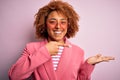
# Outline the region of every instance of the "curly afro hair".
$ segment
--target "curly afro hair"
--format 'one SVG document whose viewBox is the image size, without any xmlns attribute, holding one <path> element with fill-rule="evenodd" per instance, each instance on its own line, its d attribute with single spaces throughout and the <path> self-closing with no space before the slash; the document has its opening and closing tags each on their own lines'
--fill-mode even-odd
<svg viewBox="0 0 120 80">
<path fill-rule="evenodd" d="M 38 10 L 38 11 L 35 16 L 35 20 L 34 25 L 36 29 L 36 37 L 39 39 L 44 39 L 48 38 L 47 28 L 46 25 L 46 21 L 48 17 L 49 14 L 53 11 L 57 11 L 57 12 L 66 16 L 68 20 L 68 26 L 69 26 L 66 34 L 65 37 L 70 38 L 75 36 L 76 32 L 78 32 L 79 28 L 78 24 L 79 18 L 78 14 L 77 14 L 71 5 L 66 2 L 60 1 L 52 1 L 50 2 L 46 5 Z"/>
</svg>

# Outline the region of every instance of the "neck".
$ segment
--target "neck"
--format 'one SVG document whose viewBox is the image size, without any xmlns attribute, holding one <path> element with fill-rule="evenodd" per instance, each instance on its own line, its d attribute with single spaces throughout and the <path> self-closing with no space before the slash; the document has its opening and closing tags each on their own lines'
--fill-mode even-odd
<svg viewBox="0 0 120 80">
<path fill-rule="evenodd" d="M 49 38 L 47 40 L 49 41 L 47 42 L 54 41 L 61 43 L 65 43 L 65 40 L 64 39 L 60 40 L 56 41 L 58 40 L 53 40 Z"/>
</svg>

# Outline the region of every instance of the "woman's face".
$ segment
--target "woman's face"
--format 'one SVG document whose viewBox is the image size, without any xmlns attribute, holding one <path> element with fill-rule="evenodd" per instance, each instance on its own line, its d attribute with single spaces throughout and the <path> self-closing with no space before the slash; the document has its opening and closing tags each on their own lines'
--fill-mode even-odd
<svg viewBox="0 0 120 80">
<path fill-rule="evenodd" d="M 66 17 L 63 15 L 55 11 L 54 11 L 50 13 L 48 17 L 46 22 L 47 26 L 48 38 L 49 41 L 55 41 L 59 42 L 63 41 L 64 38 L 67 32 L 68 25 L 68 21 Z"/>
</svg>

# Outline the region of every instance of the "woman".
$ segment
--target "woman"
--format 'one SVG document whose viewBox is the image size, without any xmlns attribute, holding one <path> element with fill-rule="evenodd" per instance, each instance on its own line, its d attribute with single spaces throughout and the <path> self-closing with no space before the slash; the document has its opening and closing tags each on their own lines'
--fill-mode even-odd
<svg viewBox="0 0 120 80">
<path fill-rule="evenodd" d="M 16 63 L 10 68 L 9 72 L 9 76 L 11 80 L 90 80 L 91 74 L 94 68 L 94 64 L 102 62 L 112 60 L 115 58 L 111 57 L 98 55 L 88 58 L 85 62 L 84 59 L 84 51 L 79 47 L 69 42 L 67 39 L 75 36 L 76 32 L 78 32 L 78 23 L 79 17 L 77 13 L 76 13 L 71 5 L 65 2 L 59 1 L 51 1 L 50 3 L 40 9 L 36 15 L 35 25 L 36 29 L 36 35 L 38 39 L 44 39 L 40 42 L 34 42 L 27 44 L 22 55 Z"/>
</svg>

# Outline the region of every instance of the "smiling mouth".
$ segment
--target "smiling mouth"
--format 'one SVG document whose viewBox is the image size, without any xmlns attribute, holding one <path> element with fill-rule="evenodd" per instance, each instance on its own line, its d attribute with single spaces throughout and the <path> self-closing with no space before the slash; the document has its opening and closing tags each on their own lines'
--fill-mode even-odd
<svg viewBox="0 0 120 80">
<path fill-rule="evenodd" d="M 63 32 L 61 31 L 54 31 L 55 34 L 61 34 Z"/>
</svg>

